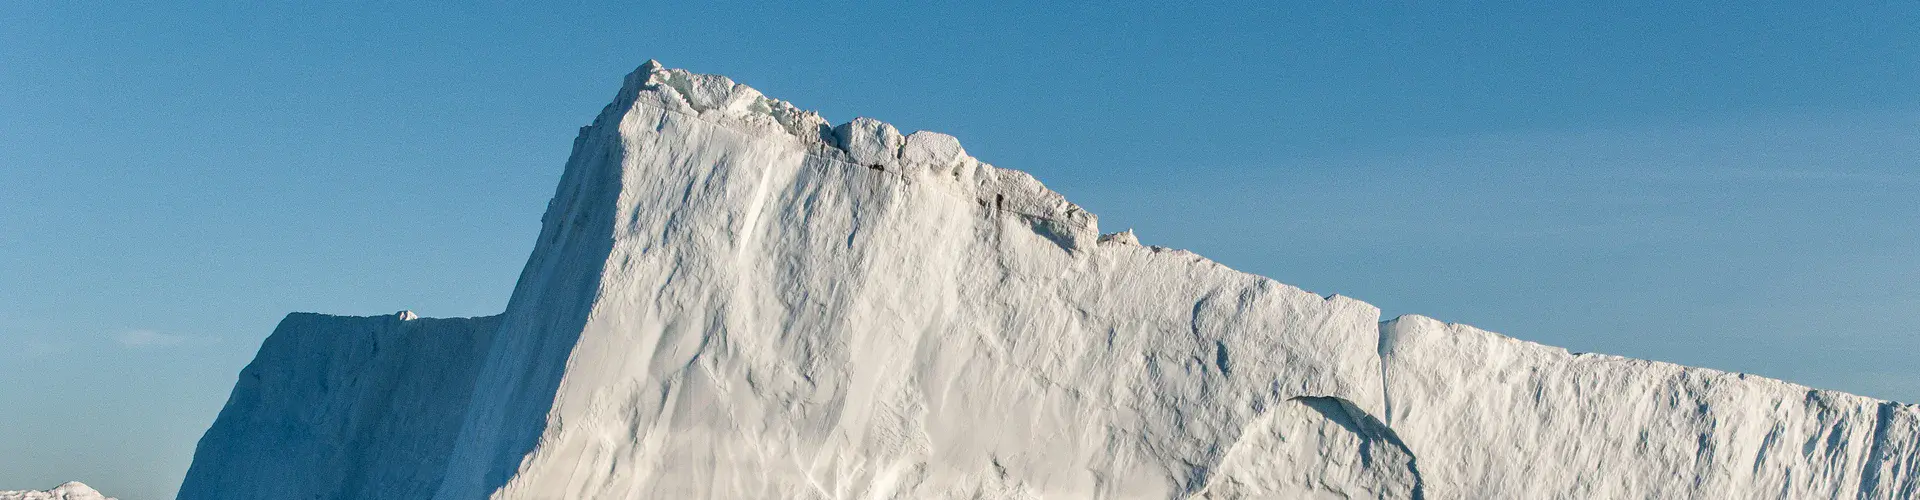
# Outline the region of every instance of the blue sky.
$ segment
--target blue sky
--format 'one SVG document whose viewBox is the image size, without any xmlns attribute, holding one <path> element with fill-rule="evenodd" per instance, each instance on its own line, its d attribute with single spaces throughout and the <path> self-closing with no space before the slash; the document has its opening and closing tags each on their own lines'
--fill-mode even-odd
<svg viewBox="0 0 1920 500">
<path fill-rule="evenodd" d="M 726 4 L 686 10 L 580 2 L 559 6 L 372 3 L 107 3 L 22 0 L 0 4 L 0 189 L 0 406 L 0 489 L 50 486 L 74 478 L 126 499 L 169 498 L 240 369 L 284 313 L 486 315 L 502 310 L 576 131 L 611 98 L 621 76 L 649 58 L 700 72 L 721 73 L 841 122 L 859 115 L 957 135 L 975 157 L 1030 172 L 1100 216 L 1106 229 L 1136 228 L 1145 243 L 1191 249 L 1231 266 L 1319 292 L 1361 297 L 1391 314 L 1419 313 L 1564 347 L 1748 372 L 1880 397 L 1920 402 L 1920 130 L 1920 3 L 1614 3 L 1582 8 L 1528 2 L 1363 8 L 1247 4 L 1025 7 Z"/>
</svg>

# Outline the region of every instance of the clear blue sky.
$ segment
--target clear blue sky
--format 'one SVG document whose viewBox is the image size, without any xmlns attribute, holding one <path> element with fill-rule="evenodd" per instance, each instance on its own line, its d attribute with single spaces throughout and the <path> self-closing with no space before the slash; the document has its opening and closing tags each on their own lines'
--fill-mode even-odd
<svg viewBox="0 0 1920 500">
<path fill-rule="evenodd" d="M 575 134 L 612 96 L 622 75 L 649 58 L 701 72 L 721 73 L 840 121 L 863 115 L 958 136 L 974 156 L 1031 173 L 1101 216 L 1105 229 L 1136 228 L 1146 243 L 1191 249 L 1228 265 L 1315 291 L 1361 297 L 1392 314 L 1419 313 L 1560 346 L 1741 371 L 1908 402 L 1920 397 L 1920 6 L 1917 2 L 1666 2 L 1567 9 L 1529 3 L 1373 8 L 1250 5 L 1032 8 L 734 4 L 694 11 L 572 2 L 568 7 L 348 2 L 187 6 L 20 0 L 0 5 L 0 407 L 0 489 L 48 486 L 77 478 L 128 500 L 169 498 L 240 369 L 282 315 L 294 311 L 376 315 L 409 308 L 431 316 L 488 315 L 502 310 Z"/>
</svg>

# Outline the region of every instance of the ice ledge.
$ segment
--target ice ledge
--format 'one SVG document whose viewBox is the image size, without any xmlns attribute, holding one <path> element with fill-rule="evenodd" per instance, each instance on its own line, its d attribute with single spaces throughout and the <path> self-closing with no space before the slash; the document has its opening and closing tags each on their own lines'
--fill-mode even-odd
<svg viewBox="0 0 1920 500">
<path fill-rule="evenodd" d="M 1535 351 L 1552 357 L 1553 361 L 1583 360 L 1591 362 L 1623 364 L 1644 370 L 1683 371 L 1702 377 L 1737 380 L 1769 386 L 1785 392 L 1809 394 L 1831 399 L 1848 399 L 1861 402 L 1920 411 L 1920 404 L 1910 403 L 1809 386 L 1763 375 L 1602 353 L 1572 351 L 1562 347 L 1530 341 L 1483 329 L 1464 323 L 1450 322 L 1418 314 L 1404 314 L 1379 322 L 1380 340 L 1379 354 L 1383 359 L 1409 354 L 1395 351 L 1404 348 L 1410 335 L 1442 333 L 1446 339 L 1456 342 L 1466 342 L 1509 349 Z"/>
</svg>

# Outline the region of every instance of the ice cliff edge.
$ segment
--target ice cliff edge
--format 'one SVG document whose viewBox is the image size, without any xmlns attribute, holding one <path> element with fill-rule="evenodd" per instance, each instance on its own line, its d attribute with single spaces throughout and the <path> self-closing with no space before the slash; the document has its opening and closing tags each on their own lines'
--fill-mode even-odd
<svg viewBox="0 0 1920 500">
<path fill-rule="evenodd" d="M 291 315 L 267 339 L 198 449 L 179 498 L 1165 498 L 1912 497 L 1920 494 L 1920 408 L 1744 375 L 1566 351 L 1413 315 L 1382 322 L 1377 308 L 1345 297 L 1324 297 L 1179 251 L 1141 245 L 1130 232 L 1101 236 L 1095 218 L 1026 174 L 981 163 L 943 133 L 902 133 L 870 118 L 838 125 L 725 78 L 649 64 L 628 76 L 614 101 L 579 134 L 527 265 L 502 315 L 468 319 Z"/>
</svg>

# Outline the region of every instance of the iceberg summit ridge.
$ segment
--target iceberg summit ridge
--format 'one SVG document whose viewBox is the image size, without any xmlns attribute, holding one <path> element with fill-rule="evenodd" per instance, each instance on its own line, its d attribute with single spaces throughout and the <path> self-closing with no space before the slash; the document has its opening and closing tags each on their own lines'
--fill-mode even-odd
<svg viewBox="0 0 1920 500">
<path fill-rule="evenodd" d="M 972 159 L 953 137 L 925 131 L 905 134 L 867 117 L 838 124 L 720 76 L 691 73 L 650 61 L 628 76 L 616 98 L 577 138 L 531 256 L 502 315 L 459 319 L 289 315 L 266 341 L 196 451 L 180 499 L 301 498 L 1229 498 L 1912 497 L 1920 494 L 1920 408 L 1752 376 L 1602 355 L 1583 355 L 1417 315 L 1381 321 L 1379 309 L 1348 297 L 1319 295 L 1220 265 L 1188 252 L 1141 245 L 1131 231 L 1099 235 L 1097 219 L 1028 175 Z"/>
<path fill-rule="evenodd" d="M 835 126 L 817 113 L 765 95 L 727 77 L 666 68 L 655 60 L 650 60 L 625 77 L 623 87 L 610 111 L 622 111 L 633 102 L 656 104 L 666 110 L 690 115 L 745 134 L 772 134 L 780 130 L 808 147 L 810 154 L 895 175 L 926 169 L 956 178 L 983 179 L 977 202 L 1032 218 L 1050 221 L 1063 227 L 1082 230 L 1075 237 L 1098 232 L 1096 218 L 1023 171 L 996 168 L 968 156 L 956 137 L 924 130 L 903 136 L 893 125 L 863 116 Z M 987 170 L 991 175 L 979 175 L 970 170 Z M 1073 238 L 1075 243 L 1084 243 L 1085 238 Z"/>
</svg>

